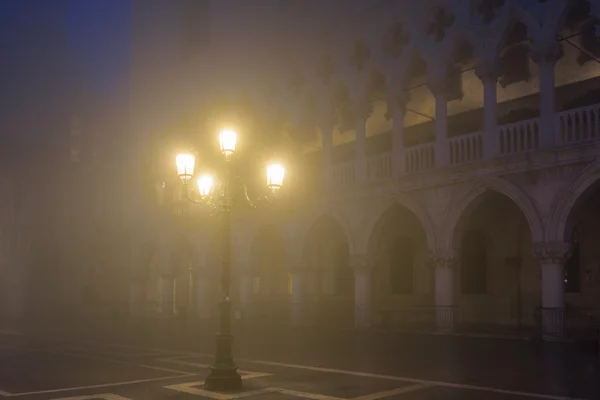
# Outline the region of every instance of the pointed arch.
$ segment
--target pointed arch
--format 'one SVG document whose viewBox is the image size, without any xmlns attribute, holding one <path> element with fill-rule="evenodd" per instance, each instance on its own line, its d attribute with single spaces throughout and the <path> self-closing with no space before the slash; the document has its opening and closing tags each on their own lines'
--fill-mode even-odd
<svg viewBox="0 0 600 400">
<path fill-rule="evenodd" d="M 438 248 L 443 248 L 447 249 L 456 248 L 457 240 L 455 234 L 460 221 L 463 220 L 468 213 L 475 208 L 478 199 L 481 199 L 481 195 L 489 191 L 497 192 L 511 199 L 519 208 L 524 215 L 528 223 L 532 236 L 533 242 L 541 242 L 544 238 L 544 229 L 542 221 L 536 206 L 526 193 L 513 184 L 501 178 L 487 178 L 475 182 L 471 185 L 452 201 L 447 210 L 446 218 L 442 227 L 437 245 Z"/>
<path fill-rule="evenodd" d="M 369 251 L 369 243 L 377 225 L 387 212 L 395 206 L 399 206 L 409 211 L 415 216 L 422 226 L 427 241 L 427 245 L 432 249 L 436 241 L 435 229 L 433 224 L 429 215 L 418 203 L 418 202 L 408 195 L 403 193 L 398 193 L 393 196 L 380 203 L 375 207 L 372 210 L 363 221 L 358 229 L 359 235 L 357 242 L 357 250 L 365 254 Z"/>
<path fill-rule="evenodd" d="M 326 208 L 319 208 L 306 219 L 307 223 L 302 225 L 298 234 L 298 239 L 301 244 L 301 254 L 306 254 L 307 246 L 310 240 L 311 233 L 320 223 L 327 219 L 329 220 L 339 227 L 347 243 L 350 254 L 354 254 L 353 252 L 355 248 L 355 242 L 353 239 L 352 230 L 346 218 L 337 211 Z"/>
<path fill-rule="evenodd" d="M 556 196 L 552 204 L 550 212 L 550 220 L 547 229 L 547 241 L 564 241 L 567 235 L 568 220 L 573 211 L 585 200 L 586 196 L 600 181 L 600 160 L 585 168 L 582 172 L 578 174 L 576 179 Z"/>
</svg>

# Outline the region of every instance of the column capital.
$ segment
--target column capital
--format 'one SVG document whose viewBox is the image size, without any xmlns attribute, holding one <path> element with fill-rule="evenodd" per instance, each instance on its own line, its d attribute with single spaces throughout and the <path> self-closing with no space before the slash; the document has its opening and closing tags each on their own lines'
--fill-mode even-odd
<svg viewBox="0 0 600 400">
<path fill-rule="evenodd" d="M 572 246 L 570 243 L 564 242 L 543 242 L 539 243 L 534 243 L 533 250 L 534 257 L 539 261 L 541 265 L 550 264 L 564 264 L 571 254 Z"/>
<path fill-rule="evenodd" d="M 372 107 L 370 103 L 369 103 L 366 98 L 358 101 L 354 101 L 354 104 L 352 110 L 356 121 L 360 121 L 361 123 L 367 120 L 367 118 L 371 115 L 372 111 Z"/>
<path fill-rule="evenodd" d="M 407 105 L 410 100 L 410 96 L 408 92 L 404 91 L 399 91 L 389 96 L 387 103 L 387 110 L 385 115 L 386 119 L 393 119 L 397 111 L 402 117 L 406 112 Z"/>
<path fill-rule="evenodd" d="M 436 97 L 440 95 L 444 95 L 448 94 L 449 90 L 449 81 L 447 76 L 430 76 L 428 81 L 427 86 L 431 93 Z"/>
<path fill-rule="evenodd" d="M 538 65 L 542 63 L 551 63 L 553 66 L 564 54 L 563 45 L 555 40 L 549 43 L 539 44 L 535 45 L 531 48 L 530 55 L 533 61 L 537 63 Z"/>
<path fill-rule="evenodd" d="M 482 81 L 496 81 L 502 74 L 501 66 L 500 61 L 496 58 L 492 59 L 482 59 L 477 62 L 475 69 L 475 73 L 478 78 Z"/>
<path fill-rule="evenodd" d="M 351 255 L 349 259 L 349 263 L 351 268 L 356 271 L 371 271 L 374 266 L 374 259 L 369 255 Z"/>
<path fill-rule="evenodd" d="M 323 135 L 332 135 L 333 130 L 337 123 L 337 119 L 335 114 L 332 113 L 323 114 L 318 117 L 318 125 Z"/>
<path fill-rule="evenodd" d="M 438 249 L 429 251 L 429 266 L 432 268 L 448 268 L 453 269 L 458 265 L 459 261 L 459 256 L 457 251 L 453 249 Z"/>
</svg>

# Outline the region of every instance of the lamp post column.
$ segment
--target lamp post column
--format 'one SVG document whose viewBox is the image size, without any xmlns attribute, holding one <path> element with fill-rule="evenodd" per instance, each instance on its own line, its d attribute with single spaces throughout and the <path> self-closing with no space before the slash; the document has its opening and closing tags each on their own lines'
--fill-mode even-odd
<svg viewBox="0 0 600 400">
<path fill-rule="evenodd" d="M 220 318 L 219 331 L 216 335 L 216 348 L 215 363 L 211 367 L 211 371 L 205 382 L 205 388 L 209 390 L 232 390 L 241 389 L 242 385 L 241 377 L 237 371 L 237 367 L 234 362 L 232 353 L 233 337 L 231 329 L 231 301 L 230 296 L 231 274 L 231 209 L 232 205 L 231 186 L 231 168 L 229 160 L 225 164 L 227 169 L 225 178 L 223 182 L 223 189 L 220 214 L 222 219 L 221 224 L 222 245 L 221 252 L 221 285 Z"/>
</svg>

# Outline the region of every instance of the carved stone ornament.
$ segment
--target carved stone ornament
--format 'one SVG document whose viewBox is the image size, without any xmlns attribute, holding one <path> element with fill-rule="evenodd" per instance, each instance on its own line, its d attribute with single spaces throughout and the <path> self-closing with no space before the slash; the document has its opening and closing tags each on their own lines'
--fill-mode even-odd
<svg viewBox="0 0 600 400">
<path fill-rule="evenodd" d="M 544 243 L 534 243 L 533 250 L 534 256 L 542 265 L 547 264 L 564 264 L 571 254 L 572 246 L 570 243 L 562 242 L 546 242 Z"/>
<path fill-rule="evenodd" d="M 498 11 L 505 5 L 505 0 L 476 0 L 474 4 L 476 13 L 481 19 L 485 24 L 490 24 L 497 17 Z"/>
<path fill-rule="evenodd" d="M 385 116 L 386 120 L 390 120 L 394 118 L 394 116 L 398 116 L 403 117 L 405 114 L 407 109 L 407 105 L 409 101 L 409 96 L 405 94 L 407 92 L 402 92 L 402 93 L 387 100 L 387 108 Z"/>
<path fill-rule="evenodd" d="M 428 263 L 431 268 L 448 268 L 452 269 L 458 266 L 459 262 L 458 252 L 454 250 L 433 250 L 435 251 L 430 251 L 429 256 Z"/>
<path fill-rule="evenodd" d="M 475 68 L 475 73 L 478 78 L 483 81 L 496 81 L 502 74 L 502 72 L 500 60 L 496 59 L 483 59 L 478 61 Z"/>
<path fill-rule="evenodd" d="M 441 7 L 436 7 L 433 11 L 430 17 L 430 21 L 426 28 L 426 34 L 433 38 L 434 42 L 438 43 L 442 41 L 446 36 L 449 29 L 454 25 L 455 21 L 454 15 L 447 10 Z"/>
<path fill-rule="evenodd" d="M 427 84 L 429 90 L 434 96 L 447 94 L 450 86 L 448 77 L 437 78 L 431 77 Z"/>
<path fill-rule="evenodd" d="M 555 64 L 564 54 L 564 52 L 562 44 L 556 41 L 553 41 L 549 43 L 540 44 L 536 45 L 531 49 L 530 54 L 532 60 L 538 64 L 545 63 L 550 63 Z"/>
<path fill-rule="evenodd" d="M 383 43 L 383 48 L 386 54 L 394 58 L 400 57 L 402 54 L 406 45 L 407 45 L 410 40 L 410 32 L 403 27 L 402 23 L 396 22 L 390 28 L 385 36 Z"/>
</svg>

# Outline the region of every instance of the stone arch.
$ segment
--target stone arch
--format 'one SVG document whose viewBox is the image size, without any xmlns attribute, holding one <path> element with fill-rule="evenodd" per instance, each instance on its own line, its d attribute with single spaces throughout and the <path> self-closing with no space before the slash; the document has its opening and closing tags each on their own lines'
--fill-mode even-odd
<svg viewBox="0 0 600 400">
<path fill-rule="evenodd" d="M 302 256 L 307 268 L 307 281 L 306 294 L 317 303 L 314 316 L 316 324 L 346 326 L 353 326 L 354 310 L 354 274 L 351 267 L 350 256 L 352 252 L 348 234 L 337 218 L 330 213 L 323 213 L 312 223 L 303 243 Z"/>
<path fill-rule="evenodd" d="M 453 200 L 447 210 L 447 215 L 438 238 L 437 247 L 441 249 L 452 249 L 457 247 L 456 229 L 460 221 L 464 219 L 470 211 L 473 211 L 477 204 L 477 200 L 482 198 L 482 194 L 489 191 L 497 192 L 511 199 L 519 208 L 524 215 L 528 223 L 532 236 L 532 240 L 537 243 L 544 240 L 544 229 L 542 221 L 538 211 L 532 200 L 520 189 L 511 183 L 501 178 L 487 178 L 473 183 L 469 187 Z"/>
<path fill-rule="evenodd" d="M 432 249 L 435 245 L 436 241 L 435 229 L 431 220 L 428 214 L 414 199 L 407 195 L 402 193 L 398 193 L 384 202 L 379 204 L 379 206 L 364 219 L 358 230 L 360 235 L 357 244 L 357 250 L 367 253 L 369 249 L 369 242 L 378 223 L 388 210 L 397 205 L 404 208 L 412 213 L 419 221 L 424 231 L 428 246 Z"/>
<path fill-rule="evenodd" d="M 340 228 L 346 240 L 350 254 L 353 254 L 355 247 L 355 242 L 350 224 L 345 217 L 335 210 L 320 209 L 307 218 L 308 223 L 304 224 L 300 229 L 298 236 L 298 240 L 300 240 L 301 246 L 301 254 L 306 254 L 307 248 L 311 233 L 317 224 L 325 218 L 328 218 L 335 222 Z"/>
<path fill-rule="evenodd" d="M 365 241 L 366 253 L 373 264 L 372 277 L 372 283 L 373 287 L 372 300 L 378 307 L 393 307 L 393 304 L 407 306 L 410 302 L 410 297 L 418 293 L 427 293 L 430 289 L 431 276 L 428 268 L 426 268 L 430 246 L 429 241 L 433 244 L 435 240 L 433 228 L 427 215 L 422 209 L 409 201 L 390 201 L 384 203 L 378 213 L 375 222 L 372 218 L 365 224 L 364 234 L 368 236 Z"/>
<path fill-rule="evenodd" d="M 550 219 L 547 228 L 547 241 L 561 241 L 566 240 L 568 224 L 568 220 L 572 212 L 585 200 L 587 195 L 593 190 L 600 181 L 600 162 L 595 162 L 587 167 L 578 175 L 576 179 L 556 196 L 552 204 L 550 212 Z"/>
<path fill-rule="evenodd" d="M 475 56 L 481 61 L 491 61 L 499 58 L 510 34 L 518 22 L 512 10 L 513 5 L 506 2 L 503 4 L 487 4 L 491 11 L 488 22 L 481 20 L 485 18 L 480 10 L 469 9 L 472 5 L 465 7 L 461 24 L 464 37 L 474 49 Z"/>
<path fill-rule="evenodd" d="M 556 36 L 563 23 L 568 13 L 573 6 L 573 2 L 570 1 L 558 2 L 548 2 L 539 6 L 545 8 L 543 14 L 543 21 L 541 21 L 528 9 L 529 5 L 521 4 L 514 6 L 516 19 L 526 26 L 529 36 L 534 42 L 540 42 L 540 44 L 547 44 L 543 42 L 554 39 L 556 41 Z"/>
</svg>

